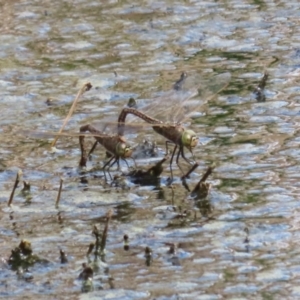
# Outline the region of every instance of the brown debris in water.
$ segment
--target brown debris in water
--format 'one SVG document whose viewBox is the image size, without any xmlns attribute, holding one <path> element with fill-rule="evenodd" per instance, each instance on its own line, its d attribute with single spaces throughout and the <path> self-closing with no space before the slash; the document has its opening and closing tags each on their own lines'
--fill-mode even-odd
<svg viewBox="0 0 300 300">
<path fill-rule="evenodd" d="M 26 240 L 22 240 L 19 245 L 20 246 L 18 246 L 22 254 L 26 256 L 32 254 L 32 249 L 31 244 L 30 242 Z"/>
<path fill-rule="evenodd" d="M 88 265 L 85 263 L 82 264 L 83 269 L 78 278 L 79 279 L 83 281 L 81 289 L 81 292 L 86 293 L 90 292 L 94 290 L 93 281 L 93 277 L 94 273 L 93 268 Z"/>
<path fill-rule="evenodd" d="M 32 194 L 31 196 L 30 190 L 31 186 L 29 182 L 23 181 L 23 187 L 20 193 L 26 200 L 26 202 L 29 202 L 32 198 Z"/>
<path fill-rule="evenodd" d="M 152 262 L 153 258 L 153 254 L 151 248 L 147 246 L 146 248 L 145 246 L 145 262 L 146 266 L 150 266 Z"/>
<path fill-rule="evenodd" d="M 100 256 L 102 262 L 105 263 L 104 256 L 104 252 L 106 245 L 108 230 L 108 225 L 114 211 L 109 210 L 106 215 L 106 222 L 102 234 L 100 232 L 97 226 L 94 225 L 92 233 L 95 237 L 96 241 L 90 244 L 86 255 L 88 259 L 89 264 L 83 263 L 83 271 L 79 275 L 79 279 L 83 280 L 81 290 L 82 292 L 86 293 L 94 290 L 93 277 L 94 273 L 98 273 L 101 267 L 101 263 L 99 263 L 98 257 Z M 92 253 L 94 249 L 94 260 L 92 261 L 89 257 Z M 107 266 L 105 269 L 107 273 L 108 271 Z"/>
<path fill-rule="evenodd" d="M 63 224 L 63 218 L 61 214 L 61 212 L 58 212 L 57 216 L 57 220 L 59 224 Z"/>
<path fill-rule="evenodd" d="M 124 247 L 123 247 L 125 251 L 128 251 L 130 247 L 129 246 L 129 238 L 127 234 L 125 234 L 123 238 L 124 242 Z"/>
<path fill-rule="evenodd" d="M 64 181 L 63 178 L 60 178 L 60 185 L 58 193 L 55 204 L 55 208 L 58 208 L 59 206 L 59 200 L 60 202 L 62 188 L 63 182 Z"/>
<path fill-rule="evenodd" d="M 60 260 L 61 264 L 64 264 L 68 263 L 68 259 L 66 254 L 61 248 L 60 250 Z"/>
<path fill-rule="evenodd" d="M 15 181 L 10 197 L 8 201 L 8 206 L 10 207 L 12 203 L 15 191 L 19 183 L 20 179 L 21 175 L 22 177 L 22 172 L 23 171 L 19 170 L 16 177 Z"/>
<path fill-rule="evenodd" d="M 182 89 L 182 87 L 187 77 L 187 73 L 186 72 L 182 72 L 180 76 L 180 79 L 176 81 L 174 85 L 173 84 L 173 89 L 177 91 L 183 90 Z"/>
<path fill-rule="evenodd" d="M 210 183 L 206 183 L 207 178 L 211 175 L 214 169 L 214 166 L 210 166 L 204 174 L 191 193 L 192 196 L 195 196 L 196 199 L 203 199 L 207 197 L 210 187 Z"/>
<path fill-rule="evenodd" d="M 88 265 L 85 263 L 82 264 L 83 270 L 79 275 L 78 278 L 82 280 L 87 280 L 89 278 L 93 278 L 94 272 L 92 268 Z"/>
<path fill-rule="evenodd" d="M 31 244 L 28 240 L 21 240 L 19 246 L 12 250 L 10 256 L 8 260 L 8 264 L 11 266 L 12 270 L 19 270 L 23 274 L 23 270 L 27 271 L 29 267 L 33 266 L 36 263 L 48 263 L 48 261 L 40 258 L 36 255 L 33 254 L 33 252 Z"/>
<path fill-rule="evenodd" d="M 262 102 L 266 101 L 266 97 L 264 91 L 269 75 L 266 71 L 263 76 L 257 86 L 254 90 L 254 94 L 256 95 L 256 99 L 258 102 Z"/>
<path fill-rule="evenodd" d="M 157 181 L 157 180 L 163 171 L 163 164 L 168 158 L 169 157 L 164 157 L 163 159 L 158 162 L 153 166 L 152 166 L 145 171 L 146 170 L 134 170 L 127 175 L 130 176 L 132 181 L 136 184 L 147 185 L 156 185 Z"/>
<path fill-rule="evenodd" d="M 94 248 L 95 244 L 94 243 L 90 243 L 86 256 L 89 256 L 92 252 Z"/>
</svg>

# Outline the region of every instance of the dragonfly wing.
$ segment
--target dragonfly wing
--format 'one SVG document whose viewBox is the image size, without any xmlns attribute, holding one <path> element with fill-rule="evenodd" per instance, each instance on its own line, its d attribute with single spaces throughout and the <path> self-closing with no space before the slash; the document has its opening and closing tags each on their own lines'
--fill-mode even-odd
<svg viewBox="0 0 300 300">
<path fill-rule="evenodd" d="M 72 137 L 77 137 L 81 136 L 92 137 L 101 137 L 104 135 L 101 133 L 97 134 L 93 134 L 88 132 L 84 133 L 76 132 L 64 132 L 58 133 L 60 132 L 43 131 L 33 130 L 19 130 L 19 133 L 23 136 L 25 136 L 37 139 L 50 138 L 57 137 L 55 136 Z"/>
<path fill-rule="evenodd" d="M 205 103 L 209 102 L 214 98 L 227 87 L 230 81 L 231 77 L 230 73 L 224 73 L 212 77 L 206 80 L 202 80 L 197 76 L 191 78 L 190 80 L 186 80 L 183 86 L 183 90 L 186 89 L 186 96 L 179 106 L 177 108 L 173 109 L 172 114 L 173 118 L 178 122 L 186 122 L 191 118 L 194 113 L 203 113 Z"/>
<path fill-rule="evenodd" d="M 147 105 L 140 105 L 140 101 L 137 102 L 137 109 L 148 115 L 164 122 L 169 122 L 176 123 L 185 121 L 190 118 L 190 113 L 196 111 L 206 102 L 210 100 L 226 87 L 230 81 L 230 73 L 225 73 L 219 75 L 213 76 L 205 80 L 201 78 L 199 74 L 187 77 L 180 86 L 180 89 L 173 89 L 165 92 L 161 92 L 150 100 L 149 100 Z M 195 100 L 190 101 L 197 96 L 200 96 Z"/>
</svg>

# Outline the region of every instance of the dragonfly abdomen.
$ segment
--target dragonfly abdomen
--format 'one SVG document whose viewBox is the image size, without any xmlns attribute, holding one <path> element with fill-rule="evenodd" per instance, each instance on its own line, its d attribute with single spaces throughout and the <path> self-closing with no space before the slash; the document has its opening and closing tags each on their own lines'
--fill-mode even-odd
<svg viewBox="0 0 300 300">
<path fill-rule="evenodd" d="M 121 113 L 119 117 L 119 122 L 121 121 L 125 122 L 125 121 L 127 114 L 132 114 L 142 119 L 148 123 L 153 124 L 159 124 L 163 123 L 162 121 L 158 120 L 147 115 L 141 112 L 136 109 L 132 108 L 124 108 Z"/>
<path fill-rule="evenodd" d="M 124 108 L 121 112 L 118 119 L 118 134 L 121 136 L 123 136 L 124 132 L 125 122 L 127 115 L 130 114 L 134 115 L 141 119 L 150 124 L 163 124 L 163 122 L 154 118 L 150 117 L 147 115 L 142 113 L 136 109 L 132 108 Z"/>
<path fill-rule="evenodd" d="M 154 131 L 155 131 L 166 138 L 172 142 L 177 145 L 181 145 L 182 135 L 184 129 L 181 127 L 170 125 L 166 126 L 153 126 Z"/>
</svg>

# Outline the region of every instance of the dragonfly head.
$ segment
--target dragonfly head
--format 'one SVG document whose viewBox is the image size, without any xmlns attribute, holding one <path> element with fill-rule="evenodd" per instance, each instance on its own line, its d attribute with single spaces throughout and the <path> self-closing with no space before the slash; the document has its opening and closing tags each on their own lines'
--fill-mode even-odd
<svg viewBox="0 0 300 300">
<path fill-rule="evenodd" d="M 116 151 L 117 155 L 121 157 L 122 158 L 127 158 L 131 157 L 133 151 L 132 148 L 125 143 L 124 142 L 120 142 L 117 144 Z"/>
<path fill-rule="evenodd" d="M 183 145 L 184 146 L 190 150 L 191 150 L 195 147 L 196 147 L 198 143 L 198 139 L 195 132 L 192 130 L 185 130 L 182 135 L 181 140 L 181 141 Z"/>
</svg>

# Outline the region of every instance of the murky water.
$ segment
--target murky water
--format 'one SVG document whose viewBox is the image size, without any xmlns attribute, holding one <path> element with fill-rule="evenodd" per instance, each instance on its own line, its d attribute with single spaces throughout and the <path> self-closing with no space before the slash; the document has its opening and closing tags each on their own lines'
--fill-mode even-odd
<svg viewBox="0 0 300 300">
<path fill-rule="evenodd" d="M 0 158 L 1 208 L 1 255 L 0 296 L 8 298 L 81 299 L 298 299 L 300 295 L 299 213 L 298 188 L 300 153 L 298 149 L 300 37 L 299 21 L 300 5 L 297 1 L 34 1 L 1 0 L 0 66 L 1 152 Z M 137 186 L 125 178 L 126 188 L 110 187 L 104 184 L 103 173 L 99 171 L 87 173 L 88 184 L 82 182 L 78 169 L 80 153 L 77 137 L 60 137 L 57 146 L 60 152 L 48 153 L 52 139 L 24 133 L 30 131 L 58 131 L 77 92 L 84 82 L 91 82 L 94 88 L 82 97 L 67 127 L 66 132 L 77 132 L 80 125 L 94 122 L 101 128 L 101 120 L 108 117 L 115 121 L 119 113 L 130 97 L 147 100 L 161 92 L 170 90 L 182 71 L 205 80 L 222 73 L 231 73 L 231 81 L 225 91 L 209 101 L 197 96 L 201 104 L 197 119 L 189 126 L 198 134 L 201 145 L 195 149 L 195 156 L 200 165 L 188 181 L 189 187 L 194 187 L 208 166 L 215 162 L 216 168 L 209 180 L 212 188 L 206 201 L 185 200 L 188 194 L 179 178 L 180 172 L 174 163 L 175 179 L 172 190 L 165 185 L 170 172 L 167 163 L 158 186 Z M 77 279 L 84 263 L 89 244 L 94 241 L 93 226 L 103 229 L 108 209 L 113 209 L 106 248 L 106 262 L 110 271 L 103 267 L 94 277 L 94 292 L 81 293 L 81 282 Z M 34 279 L 28 281 L 21 279 L 7 265 L 5 260 L 22 239 L 30 240 L 35 254 L 48 261 L 29 268 Z M 142 142 L 144 138 L 157 142 L 160 156 L 155 160 L 137 159 L 138 167 L 146 168 L 162 156 L 166 142 L 147 126 L 127 136 L 132 143 Z M 6 207 L 18 169 L 23 170 L 23 179 L 31 184 L 30 198 L 22 196 L 20 182 L 11 207 Z M 269 74 L 264 102 L 256 101 L 253 91 L 266 70 Z M 88 170 L 100 165 L 106 155 L 100 145 L 88 165 Z M 64 182 L 59 209 L 54 208 L 61 176 Z M 151 266 L 146 266 L 144 250 L 147 245 L 153 250 Z M 68 264 L 60 264 L 59 249 L 63 249 L 68 256 Z M 123 250 L 123 234 L 129 235 L 130 251 Z M 170 243 L 179 244 L 176 254 L 169 254 Z M 121 164 L 121 171 L 128 172 L 126 164 Z M 53 101 L 50 107 L 45 103 L 50 97 Z M 191 212 L 185 217 L 185 208 Z"/>
</svg>

